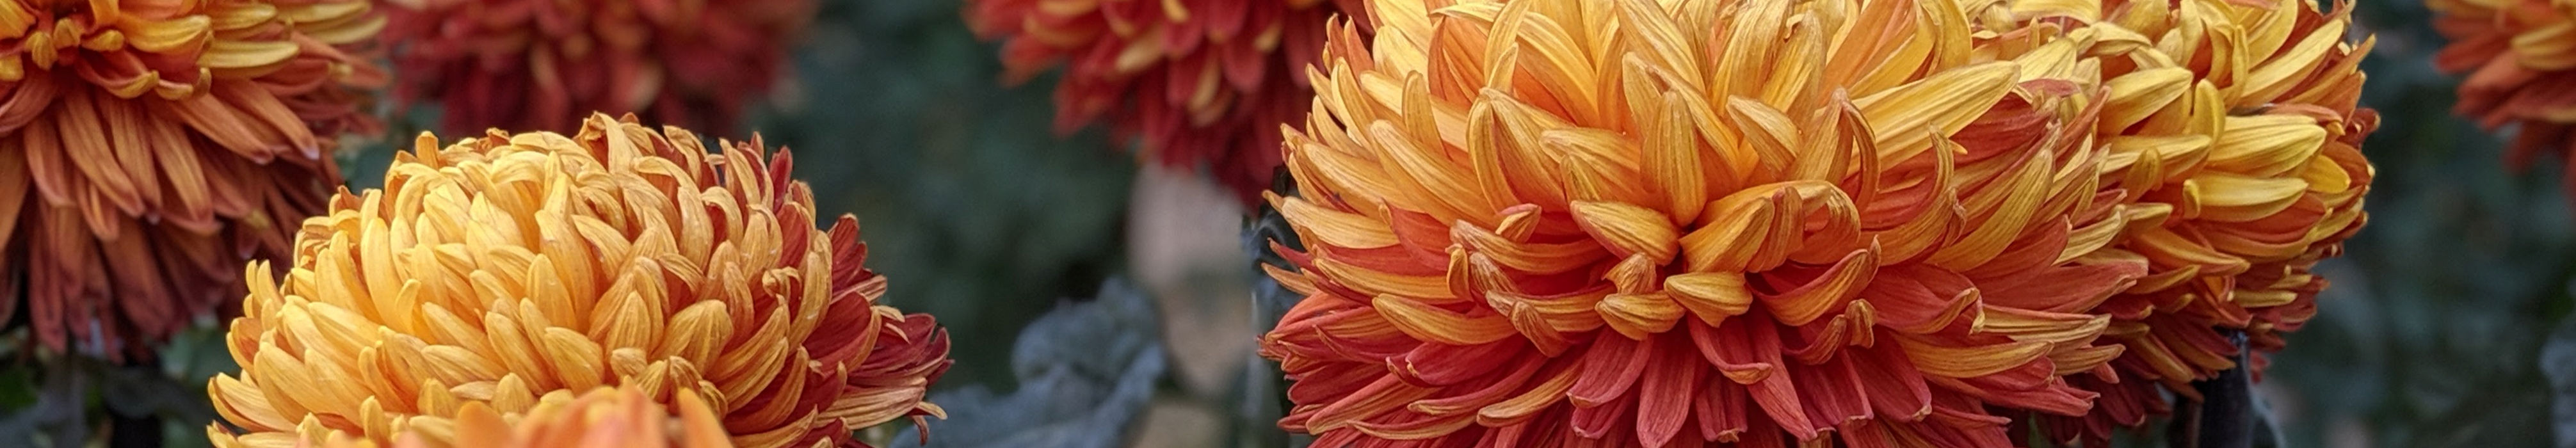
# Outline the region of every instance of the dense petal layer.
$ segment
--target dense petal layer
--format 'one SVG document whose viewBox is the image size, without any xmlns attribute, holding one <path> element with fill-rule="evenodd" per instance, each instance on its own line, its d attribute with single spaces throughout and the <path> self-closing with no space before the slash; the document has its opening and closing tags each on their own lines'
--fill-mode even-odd
<svg viewBox="0 0 2576 448">
<path fill-rule="evenodd" d="M 1300 187 L 1297 197 L 1271 197 L 1307 245 L 1286 255 L 1301 270 L 1272 272 L 1307 296 L 1264 338 L 1263 355 L 1282 361 L 1294 406 L 1282 425 L 1333 446 L 1698 446 L 1702 444 L 1999 447 L 2013 445 L 2000 411 L 2084 416 L 2099 394 L 2077 388 L 2061 375 L 2105 368 L 2120 349 L 2094 349 L 2111 319 L 2085 313 L 2137 282 L 2151 267 L 2141 260 L 2094 256 L 2130 221 L 2101 179 L 2113 157 L 2092 138 L 2111 96 L 2101 63 L 2072 50 L 2099 40 L 2088 33 L 2007 40 L 1950 1 L 1383 1 L 1366 4 L 1376 37 L 1361 44 L 1356 26 L 1338 23 L 1315 75 L 1315 115 L 1286 135 L 1285 158 Z"/>
<path fill-rule="evenodd" d="M 944 412 L 920 399 L 948 365 L 946 334 L 926 315 L 908 315 L 878 304 L 886 279 L 867 269 L 854 218 L 843 216 L 827 230 L 813 228 L 811 190 L 791 178 L 788 153 L 768 155 L 762 141 L 719 142 L 721 152 L 709 153 L 698 136 L 674 127 L 660 132 L 594 114 L 577 134 L 491 132 L 444 147 L 426 134 L 387 171 L 385 189 L 335 195 L 330 213 L 304 222 L 290 270 L 277 282 L 264 262 L 247 268 L 252 293 L 227 337 L 242 374 L 217 376 L 209 389 L 217 409 L 238 433 L 219 426 L 210 430 L 220 446 L 258 445 L 280 437 L 316 441 L 337 434 L 390 444 L 402 433 L 454 429 L 443 419 L 477 406 L 499 415 L 521 415 L 557 393 L 610 386 L 629 388 L 659 403 L 682 405 L 700 399 L 721 417 L 721 431 L 736 445 L 770 447 L 846 441 L 852 428 Z"/>
</svg>

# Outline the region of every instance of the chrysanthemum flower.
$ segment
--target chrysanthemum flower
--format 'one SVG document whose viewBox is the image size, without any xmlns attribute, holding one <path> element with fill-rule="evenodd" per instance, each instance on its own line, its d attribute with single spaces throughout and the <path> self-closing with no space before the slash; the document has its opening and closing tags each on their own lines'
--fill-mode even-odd
<svg viewBox="0 0 2576 448">
<path fill-rule="evenodd" d="M 1135 139 L 1146 157 L 1170 166 L 1205 169 L 1249 203 L 1270 186 L 1279 159 L 1280 127 L 1300 121 L 1315 93 L 1301 74 L 1321 51 L 1328 17 L 1359 13 L 1358 0 L 968 0 L 967 20 L 980 36 L 1005 41 L 1002 51 L 1008 82 L 1019 83 L 1060 64 L 1065 68 L 1055 92 L 1057 132 L 1068 133 L 1097 121 L 1108 121 L 1118 137 Z"/>
<path fill-rule="evenodd" d="M 453 416 L 473 402 L 504 415 L 525 413 L 552 390 L 585 391 L 605 385 L 636 387 L 659 403 L 684 403 L 677 395 L 693 393 L 713 408 L 733 443 L 754 448 L 846 442 L 851 428 L 943 411 L 920 399 L 948 364 L 946 335 L 931 318 L 876 304 L 886 280 L 867 269 L 854 218 L 845 215 L 827 232 L 813 228 L 811 190 L 792 179 L 786 152 L 764 161 L 762 142 L 725 143 L 711 156 L 696 135 L 673 127 L 660 132 L 594 114 L 577 135 L 489 133 L 442 149 L 426 134 L 387 171 L 385 190 L 334 196 L 330 214 L 305 221 L 284 283 L 272 282 L 266 263 L 248 267 L 252 293 L 227 338 L 242 374 L 215 377 L 209 388 L 217 410 L 242 434 L 214 425 L 208 432 L 220 446 L 277 446 L 339 433 L 380 443 L 422 424 L 415 416 Z"/>
<path fill-rule="evenodd" d="M 119 359 L 148 355 L 151 347 L 198 316 L 211 315 L 241 291 L 234 271 L 246 257 L 284 255 L 293 223 L 320 211 L 324 194 L 340 180 L 327 154 L 343 132 L 369 131 L 376 123 L 361 112 L 362 91 L 382 82 L 383 73 L 363 56 L 384 22 L 365 0 L 245 1 L 218 2 L 0 2 L 0 81 L 0 208 L 0 322 L 22 311 L 41 346 Z"/>
<path fill-rule="evenodd" d="M 1420 0 L 1370 2 L 1378 35 L 1363 47 L 1349 25 L 1337 26 L 1316 79 L 1320 94 L 1305 130 L 1287 135 L 1287 165 L 1300 183 L 1300 196 L 1274 199 L 1308 250 L 1279 249 L 1300 269 L 1272 274 L 1305 297 L 1263 341 L 1295 382 L 1285 428 L 1319 435 L 1318 446 L 1594 446 L 1696 446 L 1708 442 L 1781 447 L 1785 441 L 1856 446 L 2012 447 L 1999 408 L 2081 416 L 2096 396 L 2063 383 L 2060 375 L 2099 368 L 2123 349 L 2092 344 L 2111 319 L 2085 313 L 2145 271 L 2145 262 L 2092 257 L 2125 227 L 2113 196 L 2097 193 L 2105 152 L 2090 144 L 2105 93 L 2078 49 L 2089 33 L 1989 47 L 1955 3 L 1902 1 L 1655 2 L 1566 0 L 1470 1 L 1427 11 Z"/>
<path fill-rule="evenodd" d="M 404 75 L 394 92 L 405 102 L 441 104 L 443 132 L 472 133 L 493 127 L 512 129 L 562 129 L 586 112 L 637 113 L 647 120 L 722 133 L 736 125 L 743 107 L 767 91 L 786 69 L 786 47 L 801 31 L 816 7 L 813 0 L 648 1 L 632 0 L 387 0 L 391 24 L 385 31 L 395 66 Z"/>
<path fill-rule="evenodd" d="M 2454 112 L 2492 129 L 2519 124 L 2507 154 L 2509 164 L 2519 168 L 2544 155 L 2557 155 L 2576 169 L 2576 157 L 2567 157 L 2576 145 L 2576 37 L 2562 31 L 2576 25 L 2576 11 L 2547 0 L 2426 0 L 2425 5 L 2440 15 L 2434 22 L 2436 30 L 2451 40 L 2434 59 L 2441 71 L 2465 75 L 2458 88 Z M 2576 193 L 2576 174 L 2564 177 L 2569 192 Z"/>
<path fill-rule="evenodd" d="M 2116 318 L 2102 342 L 2128 347 L 2114 367 L 2076 378 L 2076 384 L 2105 393 L 2097 412 L 2076 428 L 2061 422 L 2055 433 L 2062 439 L 2080 433 L 2099 439 L 2114 425 L 2136 426 L 2166 406 L 2156 385 L 2192 401 L 2199 398 L 2190 383 L 2236 367 L 2237 348 L 2219 329 L 2242 330 L 2259 369 L 2262 352 L 2283 349 L 2282 333 L 2297 329 L 2316 312 L 2314 298 L 2327 282 L 2309 271 L 2319 259 L 2339 255 L 2341 243 L 2366 221 L 2361 205 L 2374 171 L 2357 147 L 2377 125 L 2377 112 L 2356 106 L 2365 76 L 2355 68 L 2375 41 L 2347 42 L 2350 8 L 2339 4 L 2331 13 L 2303 0 L 2232 1 L 2188 0 L 2107 3 L 2098 9 L 2040 7 L 2042 2 L 1990 2 L 1988 8 L 2036 17 L 2019 27 L 2008 20 L 1991 20 L 1989 28 L 2012 28 L 2001 39 L 2084 31 L 2099 36 L 2085 52 L 2098 59 L 2109 94 L 2096 139 L 2110 149 L 2101 183 L 2106 196 L 2118 195 L 2129 226 L 2118 241 L 2096 258 L 2145 260 L 2150 270 L 2137 284 L 2094 310 Z"/>
<path fill-rule="evenodd" d="M 610 388 L 603 386 L 577 396 L 570 390 L 551 391 L 525 414 L 503 415 L 481 402 L 467 402 L 452 416 L 413 416 L 410 430 L 395 438 L 394 448 L 733 448 L 711 406 L 692 390 L 677 394 L 678 403 L 667 407 L 635 386 Z M 334 432 L 319 443 L 304 442 L 299 445 L 333 448 L 361 448 L 381 446 L 373 441 Z"/>
</svg>

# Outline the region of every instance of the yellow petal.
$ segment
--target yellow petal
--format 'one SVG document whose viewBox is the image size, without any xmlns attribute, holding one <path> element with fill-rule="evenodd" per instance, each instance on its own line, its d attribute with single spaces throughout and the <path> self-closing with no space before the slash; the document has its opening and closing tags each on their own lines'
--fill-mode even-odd
<svg viewBox="0 0 2576 448">
<path fill-rule="evenodd" d="M 1509 321 L 1498 315 L 1491 314 L 1475 317 L 1442 309 L 1392 295 L 1379 295 L 1371 303 L 1378 314 L 1397 329 L 1418 340 L 1455 345 L 1475 345 L 1498 341 L 1516 334 Z"/>
<path fill-rule="evenodd" d="M 1607 325 L 1620 334 L 1631 339 L 1643 340 L 1657 333 L 1671 330 L 1682 316 L 1684 309 L 1672 299 L 1661 293 L 1641 294 L 1611 294 L 1595 305 Z"/>
<path fill-rule="evenodd" d="M 1705 324 L 1715 326 L 1728 317 L 1742 314 L 1748 311 L 1753 300 L 1753 292 L 1746 287 L 1744 274 L 1736 272 L 1695 272 L 1677 275 L 1665 279 L 1664 286 L 1672 299 L 1687 309 Z"/>
<path fill-rule="evenodd" d="M 1609 249 L 1615 257 L 1624 258 L 1632 254 L 1646 255 L 1649 260 L 1660 262 L 1672 259 L 1678 252 L 1679 230 L 1666 215 L 1641 206 L 1620 202 L 1574 201 L 1571 208 L 1572 215 L 1581 228 Z"/>
</svg>

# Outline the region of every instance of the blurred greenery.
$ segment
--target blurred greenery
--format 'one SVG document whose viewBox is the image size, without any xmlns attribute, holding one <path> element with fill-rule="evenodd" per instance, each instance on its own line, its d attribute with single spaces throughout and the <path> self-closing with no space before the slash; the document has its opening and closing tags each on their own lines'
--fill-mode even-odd
<svg viewBox="0 0 2576 448">
<path fill-rule="evenodd" d="M 983 385 L 968 385 L 929 397 L 949 411 L 949 419 L 928 422 L 927 432 L 939 436 L 924 444 L 916 429 L 908 428 L 891 438 L 893 448 L 1047 447 L 1068 448 L 1118 448 L 1127 445 L 1130 434 L 1152 397 L 1167 365 L 1153 300 L 1123 280 L 1113 279 L 1103 285 L 1097 298 L 1081 302 L 1067 300 L 1023 329 L 1011 351 L 1011 369 L 1021 382 L 1015 391 L 1003 394 Z"/>
<path fill-rule="evenodd" d="M 2321 298 L 2319 315 L 2275 358 L 2263 381 L 2292 446 L 2486 447 L 2551 446 L 2550 397 L 2536 359 L 2546 334 L 2567 315 L 2570 248 L 2568 205 L 2552 168 L 2517 174 L 2503 167 L 2499 137 L 2449 114 L 2455 80 L 2435 71 L 2430 61 L 2445 40 L 2431 30 L 2423 4 L 2411 1 L 2359 2 L 2359 21 L 2380 40 L 2363 68 L 2370 76 L 2363 101 L 2383 113 L 2383 126 L 2363 147 L 2378 169 L 2369 201 L 2370 226 L 2348 243 L 2346 257 L 2330 261 L 2318 270 L 2335 283 Z"/>
<path fill-rule="evenodd" d="M 770 144 L 793 148 L 799 160 L 796 176 L 812 184 L 823 217 L 856 213 L 871 249 L 870 266 L 892 279 L 887 302 L 908 312 L 935 314 L 951 333 L 958 362 L 944 384 L 1011 384 L 1009 348 L 1019 327 L 1051 307 L 1057 297 L 1085 297 L 1124 262 L 1120 255 L 1127 191 L 1134 169 L 1131 157 L 1104 145 L 1098 132 L 1060 138 L 1049 131 L 1052 109 L 1043 79 L 1018 89 L 998 86 L 1000 67 L 990 48 L 964 29 L 957 4 L 941 1 L 826 1 L 796 58 L 798 75 L 753 122 Z"/>
</svg>

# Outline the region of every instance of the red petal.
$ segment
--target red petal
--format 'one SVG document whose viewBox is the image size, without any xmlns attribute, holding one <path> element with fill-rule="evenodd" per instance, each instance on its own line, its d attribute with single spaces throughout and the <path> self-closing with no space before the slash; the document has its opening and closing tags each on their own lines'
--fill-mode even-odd
<svg viewBox="0 0 2576 448">
<path fill-rule="evenodd" d="M 1652 353 L 1650 349 L 1640 342 L 1615 335 L 1596 332 L 1591 348 L 1579 355 L 1584 363 L 1578 367 L 1576 383 L 1567 391 L 1567 397 L 1579 408 L 1599 407 L 1625 394 L 1643 373 Z"/>
<path fill-rule="evenodd" d="M 1692 402 L 1706 366 L 1691 356 L 1687 348 L 1688 342 L 1678 334 L 1666 333 L 1650 340 L 1655 341 L 1650 351 L 1652 362 L 1642 380 L 1636 429 L 1641 442 L 1648 446 L 1666 446 L 1679 432 L 1690 415 Z"/>
<path fill-rule="evenodd" d="M 1861 376 L 1861 384 L 1873 408 L 1880 416 L 1898 421 L 1909 422 L 1920 420 L 1931 412 L 1931 393 L 1920 372 L 1915 369 L 1903 350 L 1892 347 L 1856 350 L 1853 356 L 1848 356 L 1856 370 L 1869 373 Z"/>
</svg>

